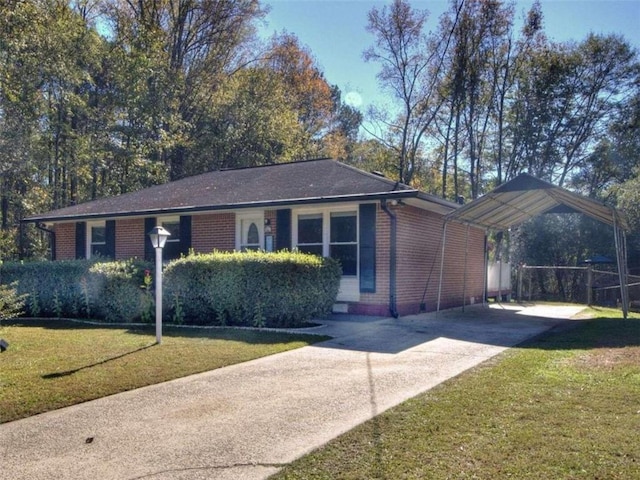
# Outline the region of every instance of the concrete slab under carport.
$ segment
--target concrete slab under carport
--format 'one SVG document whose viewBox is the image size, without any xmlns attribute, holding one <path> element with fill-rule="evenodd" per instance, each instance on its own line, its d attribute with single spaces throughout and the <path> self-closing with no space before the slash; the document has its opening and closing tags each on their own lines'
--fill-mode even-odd
<svg viewBox="0 0 640 480">
<path fill-rule="evenodd" d="M 321 326 L 308 331 L 333 336 L 331 340 L 296 350 L 108 397 L 14 422 L 0 425 L 0 457 L 3 470 L 13 479 L 137 479 L 141 478 L 190 480 L 197 479 L 265 479 L 283 466 L 376 415 L 566 320 L 580 311 L 582 307 L 528 307 L 518 311 L 495 304 L 495 308 L 467 307 L 465 312 L 447 311 L 398 318 L 333 317 Z"/>
</svg>

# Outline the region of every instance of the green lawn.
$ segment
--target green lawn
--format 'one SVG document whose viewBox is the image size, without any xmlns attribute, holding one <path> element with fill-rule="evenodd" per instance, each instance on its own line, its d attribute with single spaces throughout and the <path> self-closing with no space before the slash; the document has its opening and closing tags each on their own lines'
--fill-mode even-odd
<svg viewBox="0 0 640 480">
<path fill-rule="evenodd" d="M 155 345 L 155 328 L 129 329 L 120 327 L 98 326 L 54 320 L 20 320 L 11 322 L 4 321 L 0 329 L 0 338 L 4 338 L 10 345 L 8 350 L 0 355 L 0 423 L 9 421 L 116 393 L 238 363 L 307 345 L 328 338 L 308 335 L 293 335 L 279 332 L 230 329 L 209 329 L 165 328 L 162 345 Z"/>
<path fill-rule="evenodd" d="M 640 477 L 640 316 L 636 314 L 626 321 L 619 318 L 620 313 L 612 310 L 591 310 L 598 318 L 576 322 L 575 327 L 564 331 L 556 330 L 511 350 L 373 419 L 282 470 L 274 479 L 555 479 L 625 480 Z"/>
</svg>

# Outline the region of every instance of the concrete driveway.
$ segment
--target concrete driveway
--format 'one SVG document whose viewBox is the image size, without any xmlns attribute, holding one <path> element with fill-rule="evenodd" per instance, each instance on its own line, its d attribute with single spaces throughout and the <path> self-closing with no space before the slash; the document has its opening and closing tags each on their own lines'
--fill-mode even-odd
<svg viewBox="0 0 640 480">
<path fill-rule="evenodd" d="M 504 308 L 480 307 L 400 318 L 334 317 L 312 331 L 333 336 L 332 340 L 293 351 L 108 397 L 14 422 L 0 425 L 0 477 L 15 479 L 119 479 L 189 480 L 196 479 L 264 479 L 288 463 L 374 416 L 498 354 L 503 351 L 564 321 L 580 311 L 582 307 L 534 307 L 521 310 Z"/>
</svg>

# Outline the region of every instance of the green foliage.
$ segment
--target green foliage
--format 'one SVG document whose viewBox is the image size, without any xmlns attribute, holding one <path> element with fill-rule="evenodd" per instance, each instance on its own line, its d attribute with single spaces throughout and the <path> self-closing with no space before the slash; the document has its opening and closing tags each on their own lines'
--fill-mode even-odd
<svg viewBox="0 0 640 480">
<path fill-rule="evenodd" d="M 0 229 L 0 258 L 5 260 L 12 259 L 16 258 L 17 254 L 16 242 L 15 241 L 16 234 L 15 229 L 8 230 Z"/>
<path fill-rule="evenodd" d="M 164 287 L 165 315 L 175 323 L 258 326 L 297 326 L 314 316 L 329 312 L 337 294 L 341 272 L 337 261 L 298 253 L 282 252 L 275 254 L 249 252 L 245 253 L 215 253 L 207 255 L 190 255 L 171 263 L 166 269 Z M 51 262 L 7 263 L 0 265 L 0 274 L 4 284 L 12 282 L 20 298 L 26 299 L 26 311 L 30 316 L 41 317 L 94 318 L 114 322 L 153 321 L 154 304 L 150 265 L 135 260 L 102 262 L 76 260 Z"/>
<path fill-rule="evenodd" d="M 131 261 L 119 261 L 117 262 L 103 262 L 92 264 L 87 275 L 88 307 L 90 303 L 95 306 L 95 316 L 110 322 L 130 322 L 141 318 L 143 310 L 146 306 L 143 298 L 146 294 L 139 288 L 146 263 Z"/>
<path fill-rule="evenodd" d="M 98 318 L 113 322 L 130 322 L 144 317 L 149 311 L 148 295 L 140 286 L 143 282 L 144 271 L 149 265 L 139 261 L 95 262 L 83 260 L 74 261 L 7 263 L 0 265 L 0 274 L 3 284 L 14 282 L 19 293 L 27 296 L 26 311 L 30 316 L 39 317 Z"/>
<path fill-rule="evenodd" d="M 152 286 L 153 280 L 149 268 L 144 271 L 143 283 L 140 288 L 142 289 L 143 294 L 142 299 L 141 316 L 141 320 L 146 323 L 151 323 L 153 319 L 155 302 L 154 295 L 152 291 Z"/>
<path fill-rule="evenodd" d="M 7 319 L 22 316 L 25 303 L 26 295 L 24 294 L 18 294 L 17 287 L 17 282 L 14 282 L 8 285 L 4 285 L 0 284 L 0 321 Z"/>
<path fill-rule="evenodd" d="M 54 309 L 56 317 L 57 318 L 61 318 L 62 316 L 62 304 L 60 298 L 58 294 L 58 290 L 57 289 L 54 293 L 53 304 L 54 302 Z"/>
<path fill-rule="evenodd" d="M 341 273 L 338 261 L 295 252 L 266 253 L 262 252 L 226 253 L 215 252 L 207 255 L 192 255 L 175 261 L 167 266 L 165 274 L 166 299 L 178 298 L 186 323 L 225 325 L 235 325 L 279 327 L 297 326 L 315 316 L 329 312 L 337 295 Z M 175 305 L 167 304 L 167 308 L 175 310 Z"/>
<path fill-rule="evenodd" d="M 172 319 L 172 323 L 176 325 L 182 325 L 184 322 L 184 312 L 182 306 L 182 302 L 178 296 L 174 294 L 172 312 L 173 310 Z"/>
</svg>

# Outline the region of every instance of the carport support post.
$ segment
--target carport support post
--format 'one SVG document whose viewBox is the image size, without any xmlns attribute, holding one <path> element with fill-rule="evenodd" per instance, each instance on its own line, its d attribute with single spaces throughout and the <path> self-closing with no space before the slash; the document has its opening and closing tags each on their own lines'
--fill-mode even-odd
<svg viewBox="0 0 640 480">
<path fill-rule="evenodd" d="M 616 211 L 613 212 L 614 230 L 614 237 L 617 254 L 617 262 L 620 285 L 620 293 L 621 297 L 623 318 L 626 319 L 628 315 L 629 304 L 628 299 L 627 259 L 626 248 L 626 237 L 624 232 L 619 226 Z"/>
<path fill-rule="evenodd" d="M 446 237 L 446 233 L 447 223 L 445 220 L 443 227 L 442 241 L 441 260 L 440 268 L 439 283 L 438 290 L 437 307 L 436 312 L 437 314 L 440 310 L 441 296 L 443 276 L 443 268 L 445 251 Z"/>
<path fill-rule="evenodd" d="M 470 225 L 467 225 L 466 233 L 465 246 L 465 254 L 464 269 L 465 271 L 463 279 L 463 298 L 462 311 L 465 312 L 466 298 L 466 292 L 467 274 L 466 269 L 467 271 L 468 249 L 468 242 Z"/>
<path fill-rule="evenodd" d="M 587 302 L 588 306 L 591 306 L 593 302 L 592 294 L 593 292 L 593 271 L 591 263 L 589 263 L 587 269 Z"/>
</svg>

